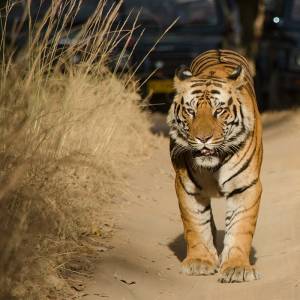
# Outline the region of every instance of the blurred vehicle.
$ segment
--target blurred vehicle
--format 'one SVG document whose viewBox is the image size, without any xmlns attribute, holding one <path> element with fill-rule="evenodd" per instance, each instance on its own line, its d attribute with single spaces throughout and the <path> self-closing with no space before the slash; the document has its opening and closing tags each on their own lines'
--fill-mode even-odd
<svg viewBox="0 0 300 300">
<path fill-rule="evenodd" d="M 51 6 L 56 2 L 52 0 L 32 0 L 30 1 L 16 1 L 9 11 L 8 15 L 5 15 L 5 5 L 2 4 L 3 8 L 1 12 L 2 25 L 6 23 L 6 42 L 9 44 L 13 44 L 18 49 L 24 47 L 30 38 L 29 27 L 30 29 L 33 23 L 37 23 L 42 20 Z M 58 27 L 59 29 L 63 22 L 63 16 L 67 13 L 71 6 L 75 7 L 73 11 L 77 10 L 71 24 L 67 24 L 67 26 L 78 27 L 85 23 L 95 10 L 99 2 L 98 0 L 92 0 L 86 1 L 82 4 L 82 0 L 73 0 L 72 2 L 68 1 L 61 1 L 61 8 L 60 15 L 56 21 L 57 23 L 56 34 Z M 44 30 L 47 30 L 46 25 Z"/>
<path fill-rule="evenodd" d="M 299 104 L 300 86 L 300 0 L 265 0 L 265 18 L 263 32 L 259 45 L 256 62 L 256 86 L 259 106 L 261 110 L 270 109 L 277 109 Z"/>
<path fill-rule="evenodd" d="M 145 82 L 142 88 L 142 94 L 150 99 L 150 104 L 152 110 L 167 111 L 172 100 L 173 86 L 173 77 L 176 68 L 183 64 L 189 65 L 193 59 L 200 53 L 210 49 L 222 48 L 226 28 L 226 24 L 223 6 L 226 1 L 218 0 L 154 0 L 150 1 L 144 0 L 125 0 L 121 12 L 121 17 L 124 21 L 131 14 L 131 23 L 134 23 L 134 17 L 139 11 L 138 23 L 142 27 L 134 33 L 131 44 L 133 50 L 131 58 L 131 64 L 133 71 L 138 65 L 137 74 L 141 82 Z M 164 33 L 165 29 L 177 19 L 177 21 L 168 32 Z M 163 34 L 163 37 L 156 46 L 152 49 L 156 42 Z M 139 34 L 144 27 L 145 29 L 139 39 Z M 126 50 L 130 53 L 130 47 Z M 153 74 L 149 79 L 149 74 Z"/>
</svg>

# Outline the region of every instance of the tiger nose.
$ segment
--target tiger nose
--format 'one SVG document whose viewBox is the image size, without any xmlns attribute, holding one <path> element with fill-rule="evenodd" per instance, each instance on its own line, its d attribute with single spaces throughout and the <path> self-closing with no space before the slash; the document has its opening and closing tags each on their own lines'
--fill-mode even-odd
<svg viewBox="0 0 300 300">
<path fill-rule="evenodd" d="M 198 135 L 197 139 L 203 143 L 205 143 L 210 139 L 211 139 L 213 135 L 212 134 L 210 135 L 203 136 L 199 137 Z"/>
</svg>

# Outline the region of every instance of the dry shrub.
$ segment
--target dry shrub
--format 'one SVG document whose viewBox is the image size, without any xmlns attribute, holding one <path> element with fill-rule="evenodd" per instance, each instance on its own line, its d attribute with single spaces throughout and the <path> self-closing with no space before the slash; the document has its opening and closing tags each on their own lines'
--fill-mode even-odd
<svg viewBox="0 0 300 300">
<path fill-rule="evenodd" d="M 69 299 L 74 296 L 70 286 L 80 289 L 82 276 L 88 276 L 91 263 L 99 246 L 99 236 L 106 238 L 110 233 L 113 220 L 107 221 L 106 205 L 114 200 L 121 202 L 126 192 L 126 183 L 123 177 L 125 168 L 147 153 L 148 123 L 146 116 L 140 112 L 138 105 L 139 101 L 135 84 L 132 80 L 117 78 L 106 66 L 113 48 L 122 39 L 128 38 L 133 32 L 123 32 L 122 27 L 112 35 L 110 31 L 120 6 L 115 4 L 106 15 L 102 14 L 104 2 L 100 1 L 98 9 L 95 14 L 79 34 L 77 43 L 55 58 L 59 38 L 65 30 L 64 23 L 54 37 L 50 34 L 56 26 L 54 20 L 65 1 L 55 1 L 43 20 L 35 28 L 33 25 L 31 41 L 27 48 L 14 57 L 4 49 L 4 41 L 0 44 L 5 55 L 1 65 L 0 114 L 0 215 L 1 219 L 0 240 L 0 291 L 2 299 Z M 61 17 L 65 23 L 69 22 L 77 8 L 69 1 L 69 7 Z M 84 49 L 84 56 L 80 65 L 68 64 L 70 57 Z"/>
</svg>

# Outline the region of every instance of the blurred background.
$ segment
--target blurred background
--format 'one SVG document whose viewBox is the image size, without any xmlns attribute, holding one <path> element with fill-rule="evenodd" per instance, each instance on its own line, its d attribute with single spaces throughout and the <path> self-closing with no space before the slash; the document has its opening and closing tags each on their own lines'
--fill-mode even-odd
<svg viewBox="0 0 300 300">
<path fill-rule="evenodd" d="M 126 0 L 122 1 L 102 0 L 0 0 L 0 220 L 0 299 L 99 299 L 98 295 L 112 299 L 176 299 L 175 294 L 183 299 L 194 290 L 196 299 L 200 294 L 206 299 L 259 299 L 300 299 L 299 267 L 300 205 L 299 114 L 300 88 L 300 0 Z M 183 64 L 189 65 L 196 56 L 208 49 L 227 48 L 236 50 L 248 58 L 255 81 L 257 100 L 262 114 L 264 134 L 263 198 L 259 228 L 255 243 L 257 263 L 266 279 L 255 286 L 232 287 L 225 289 L 212 278 L 207 281 L 182 277 L 179 271 L 179 250 L 184 248 L 182 228 L 173 187 L 173 174 L 169 160 L 166 115 L 173 97 L 173 77 L 176 68 Z M 218 229 L 222 233 L 225 207 L 215 209 L 220 218 Z M 90 282 L 95 267 L 100 269 L 97 276 Z M 95 282 L 93 289 L 88 287 Z"/>
<path fill-rule="evenodd" d="M 110 62 L 113 68 L 118 64 L 118 71 L 134 70 L 141 86 L 140 92 L 150 105 L 151 109 L 166 112 L 172 100 L 173 87 L 172 80 L 175 69 L 182 64 L 188 65 L 198 54 L 209 49 L 224 48 L 234 49 L 246 56 L 250 61 L 255 79 L 258 102 L 261 110 L 280 109 L 299 105 L 300 77 L 300 0 L 251 0 L 247 1 L 237 0 L 151 0 L 124 0 L 114 26 L 126 22 L 127 29 L 135 26 L 134 32 L 130 39 L 120 43 L 114 50 L 115 54 Z M 28 31 L 30 19 L 37 20 L 42 18 L 51 4 L 51 0 L 37 0 L 27 1 L 19 1 L 9 12 L 6 34 L 6 44 L 15 44 L 19 50 L 25 46 L 29 39 Z M 77 13 L 76 17 L 70 25 L 71 29 L 65 37 L 61 37 L 57 51 L 68 46 L 76 41 L 76 33 L 89 18 L 99 3 L 97 0 L 76 1 L 80 3 L 80 9 Z M 106 6 L 107 12 L 116 1 L 109 0 Z M 80 62 L 80 53 L 73 58 L 74 63 Z M 24 13 L 30 5 L 30 18 Z M 1 6 L 4 7 L 7 1 L 1 0 Z M 122 60 L 118 58 L 122 51 Z"/>
</svg>

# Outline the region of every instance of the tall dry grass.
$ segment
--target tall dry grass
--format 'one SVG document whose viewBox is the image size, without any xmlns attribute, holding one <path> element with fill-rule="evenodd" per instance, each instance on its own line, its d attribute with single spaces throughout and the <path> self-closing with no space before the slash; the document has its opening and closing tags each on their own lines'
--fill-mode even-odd
<svg viewBox="0 0 300 300">
<path fill-rule="evenodd" d="M 110 231 L 105 208 L 112 200 L 121 201 L 126 191 L 126 183 L 123 178 L 124 170 L 139 157 L 143 156 L 147 151 L 148 120 L 140 111 L 135 82 L 125 75 L 121 78 L 107 68 L 114 50 L 124 41 L 123 48 L 134 30 L 125 30 L 124 24 L 113 27 L 121 2 L 105 10 L 105 2 L 101 0 L 95 13 L 77 34 L 75 43 L 57 55 L 60 40 L 66 34 L 79 8 L 74 2 L 56 0 L 51 6 L 44 18 L 35 24 L 28 15 L 23 18 L 29 20 L 29 44 L 16 54 L 13 47 L 1 40 L 0 107 L 0 215 L 1 220 L 0 235 L 0 299 L 72 299 L 74 290 L 80 290 L 82 276 L 87 276 L 99 243 L 95 236 L 107 236 Z M 82 62 L 75 66 L 71 61 L 79 52 Z M 5 9 L 7 14 L 14 4 L 10 2 Z M 121 60 L 121 56 L 116 59 L 116 67 Z"/>
</svg>

